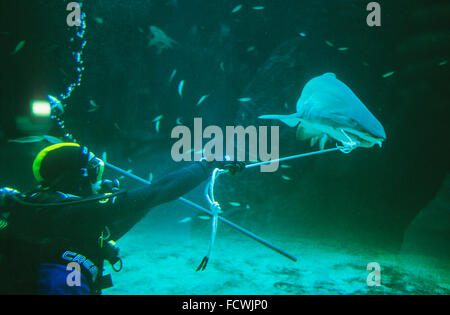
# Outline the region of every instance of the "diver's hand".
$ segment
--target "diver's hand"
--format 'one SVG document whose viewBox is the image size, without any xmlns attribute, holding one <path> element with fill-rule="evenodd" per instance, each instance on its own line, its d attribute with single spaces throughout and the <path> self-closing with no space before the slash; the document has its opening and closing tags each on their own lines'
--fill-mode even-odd
<svg viewBox="0 0 450 315">
<path fill-rule="evenodd" d="M 119 180 L 116 179 L 113 181 L 105 179 L 101 182 L 99 193 L 103 193 L 103 194 L 107 193 L 111 193 L 118 192 L 120 187 L 120 185 Z"/>
<path fill-rule="evenodd" d="M 231 161 L 226 157 L 225 156 L 223 161 L 218 161 L 214 160 L 210 162 L 207 162 L 207 160 L 203 160 L 203 163 L 206 163 L 208 168 L 212 171 L 213 169 L 217 168 L 219 169 L 228 171 L 229 173 L 233 175 L 244 170 L 245 168 L 245 162 L 239 161 Z"/>
<path fill-rule="evenodd" d="M 4 206 L 9 200 L 11 200 L 13 196 L 21 195 L 20 194 L 20 192 L 14 189 L 6 187 L 2 187 L 4 188 L 0 188 L 0 207 Z"/>
<path fill-rule="evenodd" d="M 226 170 L 232 175 L 233 175 L 244 170 L 245 168 L 245 162 L 239 161 L 217 161 L 217 163 L 220 164 L 216 167 L 220 169 Z"/>
</svg>

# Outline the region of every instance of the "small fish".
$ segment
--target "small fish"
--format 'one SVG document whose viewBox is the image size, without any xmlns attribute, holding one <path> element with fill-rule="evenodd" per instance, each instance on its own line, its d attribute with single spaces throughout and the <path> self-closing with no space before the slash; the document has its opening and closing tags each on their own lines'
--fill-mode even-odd
<svg viewBox="0 0 450 315">
<path fill-rule="evenodd" d="M 291 168 L 292 166 L 291 165 L 281 164 L 280 167 L 283 168 Z"/>
<path fill-rule="evenodd" d="M 155 129 L 158 134 L 160 130 L 160 122 L 161 122 L 159 119 L 157 122 L 156 120 Z"/>
<path fill-rule="evenodd" d="M 334 44 L 328 41 L 325 41 L 326 44 L 331 47 L 334 47 Z"/>
<path fill-rule="evenodd" d="M 8 142 L 13 143 L 19 143 L 23 144 L 40 142 L 44 140 L 45 139 L 41 136 L 27 136 L 29 137 L 25 137 L 16 139 L 12 139 L 8 140 Z"/>
<path fill-rule="evenodd" d="M 43 137 L 42 135 L 43 139 L 44 140 L 52 144 L 56 144 L 64 142 L 58 138 L 48 135 L 44 135 Z"/>
<path fill-rule="evenodd" d="M 178 223 L 186 223 L 192 220 L 192 218 L 191 217 L 187 217 L 183 219 L 178 221 Z"/>
<path fill-rule="evenodd" d="M 162 119 L 163 117 L 163 115 L 158 115 L 160 116 L 155 117 L 152 122 L 156 122 Z"/>
<path fill-rule="evenodd" d="M 363 64 L 365 66 L 369 66 L 369 64 L 368 63 L 364 61 Z"/>
<path fill-rule="evenodd" d="M 148 181 L 149 182 L 151 183 L 153 180 L 153 173 L 150 172 L 149 174 Z"/>
<path fill-rule="evenodd" d="M 197 218 L 201 219 L 202 220 L 208 220 L 211 218 L 208 216 L 198 216 Z"/>
<path fill-rule="evenodd" d="M 342 47 L 337 49 L 340 51 L 346 51 L 350 49 L 347 47 Z"/>
<path fill-rule="evenodd" d="M 93 101 L 95 100 L 90 100 L 89 102 L 92 107 L 92 108 L 87 111 L 89 112 L 93 112 L 98 110 L 99 109 L 98 105 Z"/>
<path fill-rule="evenodd" d="M 14 55 L 20 51 L 25 45 L 26 41 L 24 40 L 21 41 L 17 44 L 15 48 L 11 53 L 11 55 Z"/>
<path fill-rule="evenodd" d="M 138 31 L 141 33 L 144 33 L 144 30 L 140 27 L 138 27 Z"/>
<path fill-rule="evenodd" d="M 280 176 L 283 177 L 281 178 L 287 181 L 290 181 L 292 179 L 289 177 L 284 175 Z"/>
<path fill-rule="evenodd" d="M 284 106 L 287 110 L 288 108 L 288 104 L 289 103 L 285 102 Z"/>
<path fill-rule="evenodd" d="M 237 202 L 229 202 L 230 205 L 234 207 L 238 207 L 242 205 L 241 204 Z"/>
<path fill-rule="evenodd" d="M 307 36 L 306 33 L 301 32 L 301 33 L 298 34 L 302 37 L 306 37 Z"/>
<path fill-rule="evenodd" d="M 181 119 L 182 118 L 177 118 L 176 120 L 176 124 L 179 125 L 181 125 L 182 124 Z"/>
<path fill-rule="evenodd" d="M 382 75 L 382 78 L 386 78 L 391 76 L 396 72 L 394 71 L 390 72 L 389 72 Z"/>
<path fill-rule="evenodd" d="M 114 126 L 117 130 L 122 131 L 118 124 L 116 123 L 114 123 Z"/>
<path fill-rule="evenodd" d="M 251 8 L 254 10 L 262 10 L 266 7 L 262 6 L 255 6 Z"/>
<path fill-rule="evenodd" d="M 247 102 L 251 101 L 251 98 L 249 97 L 245 97 L 243 98 L 239 98 L 238 101 L 243 102 Z"/>
<path fill-rule="evenodd" d="M 251 208 L 249 204 L 247 204 L 246 207 L 246 209 L 250 209 Z"/>
<path fill-rule="evenodd" d="M 184 85 L 184 80 L 182 80 L 179 82 L 178 89 L 178 93 L 180 96 L 181 98 L 182 96 L 183 89 Z"/>
<path fill-rule="evenodd" d="M 103 24 L 103 19 L 100 17 L 96 17 L 94 18 L 95 22 L 97 22 L 99 24 Z"/>
<path fill-rule="evenodd" d="M 177 71 L 178 70 L 174 69 L 171 74 L 169 78 L 169 82 L 170 84 L 173 80 L 177 72 Z"/>
<path fill-rule="evenodd" d="M 256 49 L 255 46 L 252 46 L 248 47 L 246 51 L 249 52 L 251 52 L 255 50 Z"/>
<path fill-rule="evenodd" d="M 231 13 L 235 13 L 239 11 L 244 6 L 241 4 L 237 5 L 231 12 Z"/>
<path fill-rule="evenodd" d="M 443 66 L 447 64 L 448 62 L 448 60 L 445 60 L 441 62 L 437 65 L 439 66 Z"/>
<path fill-rule="evenodd" d="M 209 97 L 209 94 L 205 94 L 207 95 L 203 95 L 199 100 L 196 105 L 198 106 Z"/>
<path fill-rule="evenodd" d="M 220 69 L 223 71 L 225 71 L 224 67 L 224 63 L 222 60 L 220 63 Z"/>
</svg>

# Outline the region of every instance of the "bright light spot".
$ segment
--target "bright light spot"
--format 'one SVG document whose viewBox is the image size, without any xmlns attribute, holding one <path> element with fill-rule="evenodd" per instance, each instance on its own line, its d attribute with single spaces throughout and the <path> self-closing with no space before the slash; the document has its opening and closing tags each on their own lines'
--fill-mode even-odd
<svg viewBox="0 0 450 315">
<path fill-rule="evenodd" d="M 51 112 L 51 107 L 49 102 L 40 100 L 33 100 L 31 103 L 32 114 L 37 117 L 49 117 Z"/>
</svg>

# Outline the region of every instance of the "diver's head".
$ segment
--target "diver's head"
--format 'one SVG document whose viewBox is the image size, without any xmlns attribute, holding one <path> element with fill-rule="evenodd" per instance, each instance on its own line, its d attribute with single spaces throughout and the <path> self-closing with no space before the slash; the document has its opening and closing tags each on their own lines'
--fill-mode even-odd
<svg viewBox="0 0 450 315">
<path fill-rule="evenodd" d="M 98 158 L 85 147 L 75 143 L 60 143 L 48 147 L 42 150 L 35 159 L 33 165 L 33 174 L 35 178 L 41 185 L 44 189 L 56 190 L 85 197 L 93 194 L 97 192 L 101 184 L 104 167 L 104 162 Z"/>
</svg>

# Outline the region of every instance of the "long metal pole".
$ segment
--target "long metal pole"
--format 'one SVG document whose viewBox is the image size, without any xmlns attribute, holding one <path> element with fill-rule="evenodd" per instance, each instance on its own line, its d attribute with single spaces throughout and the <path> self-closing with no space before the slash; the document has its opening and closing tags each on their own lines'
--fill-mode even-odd
<svg viewBox="0 0 450 315">
<path fill-rule="evenodd" d="M 289 259 L 295 262 L 297 259 L 293 256 L 269 243 L 253 233 L 249 231 L 226 219 L 219 216 L 218 219 L 233 228 L 269 248 L 275 251 Z M 151 184 L 150 182 L 144 179 L 124 170 L 113 165 L 109 163 L 105 162 L 105 166 L 125 176 L 147 185 Z M 213 217 L 213 213 L 205 208 L 181 196 L 178 200 L 195 208 Z"/>
<path fill-rule="evenodd" d="M 309 156 L 335 151 L 342 150 L 342 147 L 337 147 L 335 148 L 327 149 L 316 151 L 300 154 L 277 159 L 275 160 L 270 160 L 262 162 L 259 162 L 251 164 L 246 165 L 245 168 L 250 168 L 268 164 L 285 161 L 287 160 L 296 159 Z"/>
</svg>

